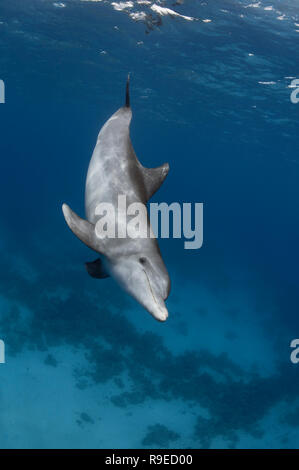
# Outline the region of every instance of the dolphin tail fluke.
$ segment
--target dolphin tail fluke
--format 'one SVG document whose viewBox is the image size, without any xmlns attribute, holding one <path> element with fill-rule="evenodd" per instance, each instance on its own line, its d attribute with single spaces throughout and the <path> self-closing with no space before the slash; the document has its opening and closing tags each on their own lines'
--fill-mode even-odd
<svg viewBox="0 0 299 470">
<path fill-rule="evenodd" d="M 130 76 L 130 72 L 128 75 L 126 86 L 126 98 L 125 107 L 130 108 L 130 94 L 129 90 Z"/>
<path fill-rule="evenodd" d="M 74 212 L 72 210 L 67 204 L 63 204 L 62 208 L 65 220 L 67 224 L 73 233 L 86 245 L 93 250 L 98 251 L 98 244 L 96 239 L 95 230 L 95 226 L 86 220 L 85 220 L 80 217 Z"/>
</svg>

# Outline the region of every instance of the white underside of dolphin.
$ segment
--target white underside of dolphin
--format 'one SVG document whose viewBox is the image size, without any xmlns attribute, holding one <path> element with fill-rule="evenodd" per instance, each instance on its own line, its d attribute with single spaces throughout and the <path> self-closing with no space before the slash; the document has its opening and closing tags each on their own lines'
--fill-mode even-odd
<svg viewBox="0 0 299 470">
<path fill-rule="evenodd" d="M 157 240 L 151 237 L 143 238 L 99 238 L 95 228 L 100 216 L 96 214 L 96 208 L 101 203 L 108 203 L 113 205 L 116 215 L 118 208 L 118 195 L 125 195 L 127 204 L 136 203 L 145 204 L 159 188 L 168 174 L 170 166 L 166 163 L 157 168 L 144 168 L 137 158 L 131 143 L 129 129 L 132 116 L 129 100 L 129 77 L 126 92 L 126 105 L 113 114 L 100 131 L 97 141 L 89 166 L 86 180 L 85 201 L 86 220 L 81 218 L 72 211 L 69 206 L 63 203 L 63 211 L 65 219 L 69 227 L 78 238 L 89 247 L 101 255 L 96 261 L 86 264 L 87 271 L 93 277 L 99 279 L 112 276 L 119 284 L 124 289 L 158 320 L 164 321 L 169 317 L 165 302 L 170 290 L 170 281 L 169 276 L 161 256 Z M 149 219 L 147 217 L 148 233 L 151 229 Z"/>
</svg>

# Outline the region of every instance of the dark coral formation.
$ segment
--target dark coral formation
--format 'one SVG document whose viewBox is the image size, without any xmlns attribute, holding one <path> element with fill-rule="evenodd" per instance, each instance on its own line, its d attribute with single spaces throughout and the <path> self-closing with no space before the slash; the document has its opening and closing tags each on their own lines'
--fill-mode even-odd
<svg viewBox="0 0 299 470">
<path fill-rule="evenodd" d="M 158 423 L 148 427 L 146 435 L 142 440 L 142 444 L 146 447 L 166 448 L 170 447 L 174 448 L 174 442 L 181 436 L 176 432 L 169 429 L 165 426 Z"/>
<path fill-rule="evenodd" d="M 1 312 L 0 325 L 1 336 L 5 337 L 8 355 L 20 354 L 26 348 L 47 352 L 45 363 L 54 367 L 58 364 L 51 352 L 51 347 L 65 345 L 85 349 L 89 365 L 83 370 L 73 370 L 78 387 L 83 390 L 91 384 L 105 383 L 112 379 L 117 383 L 120 393 L 110 397 L 115 406 L 124 408 L 154 400 L 182 400 L 187 406 L 201 406 L 209 412 L 209 418 L 198 417 L 192 433 L 196 447 L 210 447 L 215 437 L 223 437 L 229 446 L 236 446 L 238 438 L 238 431 L 244 431 L 257 438 L 261 436 L 260 421 L 273 406 L 282 400 L 294 401 L 297 396 L 299 378 L 296 368 L 289 362 L 281 365 L 276 375 L 266 378 L 253 373 L 247 373 L 228 358 L 225 354 L 219 355 L 203 350 L 191 351 L 176 355 L 166 347 L 161 336 L 150 332 L 139 332 L 123 313 L 128 308 L 126 298 L 122 293 L 107 295 L 108 284 L 97 283 L 97 294 L 89 292 L 85 275 L 67 268 L 59 269 L 53 265 L 38 274 L 35 280 L 27 280 L 12 269 L 8 257 L 3 259 L 6 268 L 1 271 L 0 286 L 2 295 L 10 300 L 13 306 Z M 159 424 L 149 428 L 142 445 L 166 445 L 178 437 Z M 65 298 L 53 295 L 58 284 L 70 293 Z M 79 420 L 81 425 L 90 421 L 87 414 L 82 413 Z M 286 420 L 292 423 L 297 421 L 297 413 L 292 416 L 287 416 Z M 130 386 L 123 382 L 122 373 L 128 375 Z M 157 426 L 164 431 L 158 444 Z M 102 295 L 101 289 L 107 291 Z"/>
</svg>

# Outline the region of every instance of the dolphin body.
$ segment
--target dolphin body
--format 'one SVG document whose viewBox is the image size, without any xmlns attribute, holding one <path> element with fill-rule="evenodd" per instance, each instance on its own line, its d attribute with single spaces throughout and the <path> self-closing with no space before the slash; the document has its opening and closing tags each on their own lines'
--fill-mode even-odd
<svg viewBox="0 0 299 470">
<path fill-rule="evenodd" d="M 152 232 L 148 215 L 145 222 L 147 231 L 152 236 L 144 238 L 112 238 L 99 236 L 96 230 L 96 224 L 100 217 L 97 213 L 96 208 L 98 204 L 103 202 L 112 204 L 117 214 L 118 208 L 118 198 L 120 194 L 126 196 L 127 205 L 138 202 L 145 205 L 152 196 L 159 188 L 168 174 L 169 167 L 168 162 L 156 168 L 144 168 L 137 158 L 131 143 L 129 129 L 132 116 L 129 93 L 129 76 L 126 87 L 126 103 L 108 119 L 100 131 L 87 173 L 85 193 L 85 204 L 86 220 L 82 219 L 64 203 L 62 207 L 65 219 L 69 227 L 78 238 L 89 247 L 102 256 L 93 262 L 86 263 L 87 272 L 93 277 L 100 279 L 110 276 L 114 278 L 126 292 L 134 298 L 150 313 L 159 321 L 165 321 L 169 315 L 165 303 L 170 291 L 170 281 L 168 273 L 161 256 L 158 243 Z"/>
</svg>

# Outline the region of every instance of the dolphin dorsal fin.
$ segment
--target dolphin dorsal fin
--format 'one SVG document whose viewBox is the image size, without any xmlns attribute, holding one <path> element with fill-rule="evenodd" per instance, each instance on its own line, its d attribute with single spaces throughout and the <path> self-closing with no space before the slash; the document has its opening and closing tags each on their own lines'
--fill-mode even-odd
<svg viewBox="0 0 299 470">
<path fill-rule="evenodd" d="M 62 208 L 65 220 L 72 232 L 86 245 L 90 248 L 98 252 L 101 252 L 101 248 L 99 245 L 99 240 L 96 236 L 95 231 L 95 226 L 91 223 L 83 219 L 76 214 L 67 204 L 63 204 Z"/>
<path fill-rule="evenodd" d="M 149 200 L 160 187 L 168 174 L 169 170 L 169 165 L 168 163 L 164 163 L 164 164 L 158 167 L 154 168 L 142 168 L 147 195 L 147 200 Z"/>
</svg>

